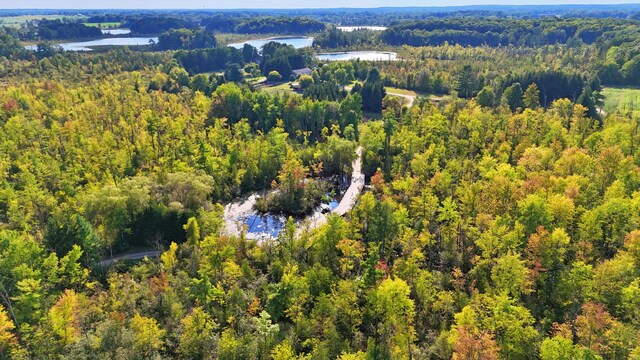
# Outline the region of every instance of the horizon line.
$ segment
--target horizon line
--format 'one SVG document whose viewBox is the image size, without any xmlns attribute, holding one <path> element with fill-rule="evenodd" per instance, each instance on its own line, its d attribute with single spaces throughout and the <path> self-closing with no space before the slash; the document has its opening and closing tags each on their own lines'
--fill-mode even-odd
<svg viewBox="0 0 640 360">
<path fill-rule="evenodd" d="M 105 8 L 78 8 L 74 7 L 66 8 L 30 7 L 0 9 L 0 12 L 7 11 L 30 11 L 37 10 L 42 11 L 46 10 L 59 11 L 89 10 L 93 11 L 106 10 L 126 10 L 130 11 L 151 10 L 169 10 L 183 11 L 187 10 L 226 11 L 238 11 L 257 10 L 261 11 L 276 10 L 349 10 L 404 9 L 436 9 L 459 8 L 488 7 L 502 7 L 506 8 L 521 7 L 561 7 L 565 6 L 572 7 L 580 7 L 603 6 L 610 7 L 621 6 L 625 7 L 634 6 L 640 6 L 640 1 L 636 2 L 618 3 L 603 3 L 598 1 L 586 3 L 559 3 L 537 4 L 528 4 L 524 3 L 514 4 L 495 3 L 485 4 L 449 5 L 408 6 L 387 6 L 365 7 L 309 7 L 291 7 L 269 8 L 256 7 L 236 8 L 191 7 L 185 8 L 172 8 L 166 7 L 150 8 L 127 8 L 123 7 Z"/>
</svg>

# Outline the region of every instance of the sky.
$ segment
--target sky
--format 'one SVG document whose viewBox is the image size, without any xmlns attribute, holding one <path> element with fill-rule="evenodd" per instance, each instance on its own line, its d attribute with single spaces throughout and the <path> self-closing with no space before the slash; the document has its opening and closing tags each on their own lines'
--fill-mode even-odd
<svg viewBox="0 0 640 360">
<path fill-rule="evenodd" d="M 272 9 L 287 8 L 333 8 L 344 7 L 359 8 L 382 7 L 431 6 L 484 5 L 492 4 L 513 5 L 572 4 L 608 4 L 639 3 L 640 0 L 496 0 L 326 0 L 320 1 L 314 0 L 169 0 L 40 0 L 0 0 L 0 9 L 98 9 L 225 9 L 268 8 Z"/>
</svg>

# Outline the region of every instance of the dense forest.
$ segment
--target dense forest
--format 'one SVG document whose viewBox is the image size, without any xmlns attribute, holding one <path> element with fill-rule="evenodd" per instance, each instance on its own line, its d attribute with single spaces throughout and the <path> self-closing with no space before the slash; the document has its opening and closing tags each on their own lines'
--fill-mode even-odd
<svg viewBox="0 0 640 360">
<path fill-rule="evenodd" d="M 189 14 L 86 12 L 96 22 L 123 22 L 135 33 L 160 35 L 157 44 L 139 49 L 113 48 L 79 52 L 62 51 L 43 45 L 28 51 L 21 41 L 27 28 L 88 27 L 72 20 L 41 20 L 0 33 L 0 359 L 345 359 L 640 359 L 640 107 L 603 111 L 608 87 L 630 92 L 640 85 L 640 37 L 632 6 L 566 18 L 537 17 L 539 8 L 522 7 L 509 19 L 481 13 L 439 16 L 405 10 L 370 10 L 373 18 L 395 19 L 386 31 L 341 31 L 335 26 L 363 15 L 355 11 L 304 10 L 294 15 L 278 11 L 250 19 L 246 14 Z M 255 211 L 281 214 L 286 221 L 275 237 L 253 238 L 248 227 L 236 233 L 228 232 L 228 204 L 260 193 Z M 354 173 L 363 172 L 362 190 L 344 216 L 332 211 L 313 229 L 302 219 L 320 208 L 336 182 L 357 183 Z M 313 47 L 300 49 L 271 40 L 259 49 L 247 44 L 239 48 L 222 46 L 226 31 L 233 35 L 318 33 Z M 320 62 L 314 55 L 325 49 L 398 51 L 398 60 Z"/>
</svg>

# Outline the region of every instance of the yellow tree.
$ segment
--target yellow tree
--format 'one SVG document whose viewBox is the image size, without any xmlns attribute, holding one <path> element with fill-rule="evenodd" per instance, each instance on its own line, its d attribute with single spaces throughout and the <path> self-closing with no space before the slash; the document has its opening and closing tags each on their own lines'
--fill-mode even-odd
<svg viewBox="0 0 640 360">
<path fill-rule="evenodd" d="M 19 346 L 18 340 L 13 332 L 15 326 L 2 305 L 0 305 L 0 358 L 5 359 L 20 358 L 24 356 L 26 359 L 26 354 L 24 354 L 24 350 Z"/>
<path fill-rule="evenodd" d="M 66 290 L 53 307 L 49 311 L 49 320 L 54 334 L 58 336 L 65 347 L 71 345 L 80 339 L 81 332 L 80 300 L 78 295 L 72 290 Z"/>
<path fill-rule="evenodd" d="M 147 318 L 136 313 L 131 321 L 130 327 L 134 334 L 134 346 L 138 352 L 146 357 L 151 357 L 159 351 L 164 343 L 164 337 L 166 333 L 166 330 L 160 328 L 156 320 L 152 318 Z"/>
</svg>

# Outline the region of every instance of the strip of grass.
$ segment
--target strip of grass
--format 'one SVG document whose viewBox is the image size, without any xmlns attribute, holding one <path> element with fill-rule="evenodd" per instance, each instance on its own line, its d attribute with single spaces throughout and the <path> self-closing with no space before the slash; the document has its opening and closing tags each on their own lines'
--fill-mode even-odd
<svg viewBox="0 0 640 360">
<path fill-rule="evenodd" d="M 404 89 L 392 87 L 385 87 L 387 93 L 403 95 L 408 96 L 417 96 L 417 94 L 415 91 Z"/>
<path fill-rule="evenodd" d="M 103 23 L 84 23 L 85 26 L 92 27 L 97 27 L 103 29 L 109 29 L 118 28 L 122 25 L 121 24 L 120 22 L 105 22 Z"/>
</svg>

